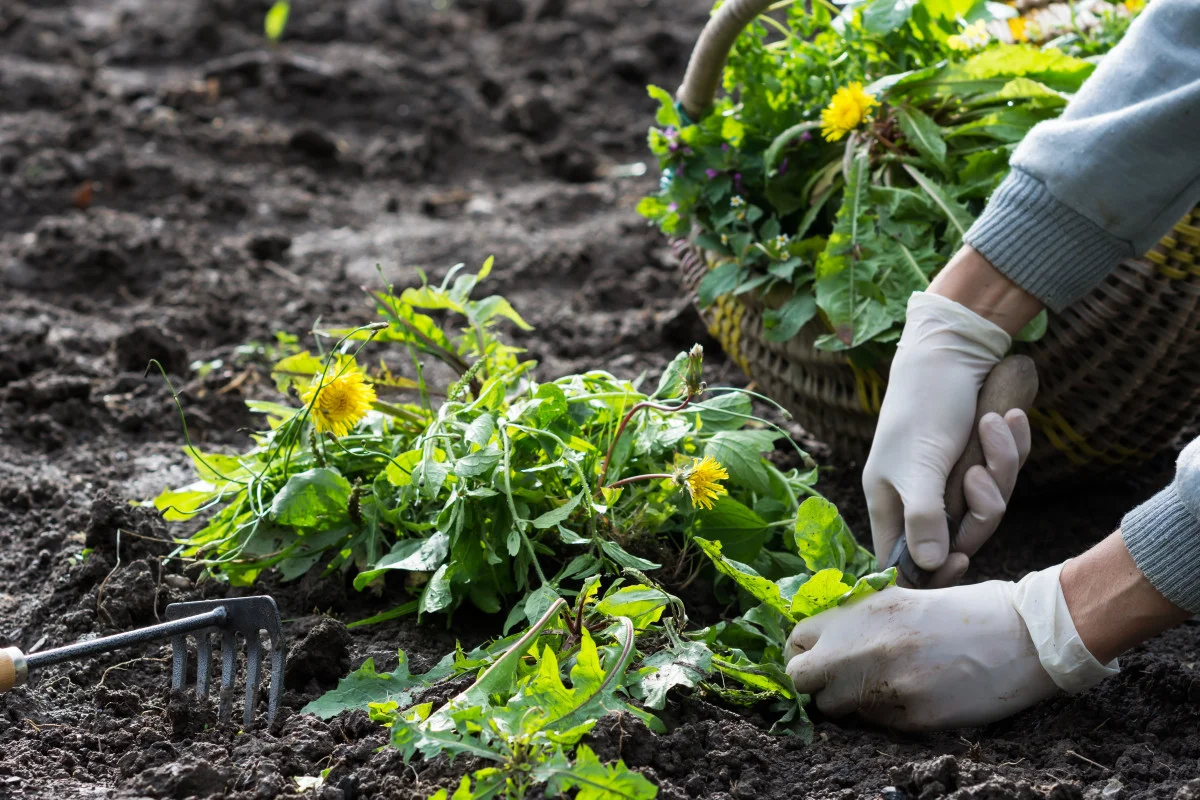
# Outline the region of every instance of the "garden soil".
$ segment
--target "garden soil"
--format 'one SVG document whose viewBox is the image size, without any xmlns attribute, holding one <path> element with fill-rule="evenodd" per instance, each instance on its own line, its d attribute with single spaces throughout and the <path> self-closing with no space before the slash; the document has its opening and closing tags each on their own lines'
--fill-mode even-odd
<svg viewBox="0 0 1200 800">
<path fill-rule="evenodd" d="M 601 366 L 632 378 L 699 340 L 708 344 L 711 382 L 738 381 L 679 292 L 668 247 L 633 211 L 638 198 L 655 184 L 643 138 L 654 107 L 643 91 L 647 81 L 674 87 L 708 8 L 699 0 L 313 0 L 296 2 L 283 44 L 268 48 L 261 37 L 265 0 L 0 0 L 0 643 L 35 650 L 156 622 L 169 602 L 223 596 L 229 591 L 168 560 L 167 526 L 150 510 L 129 505 L 190 478 L 170 389 L 145 366 L 156 358 L 170 375 L 196 441 L 206 448 L 242 448 L 255 421 L 242 402 L 270 391 L 264 370 L 278 331 L 307 332 L 316 320 L 360 323 L 371 319 L 360 286 L 415 282 L 420 267 L 438 279 L 451 264 L 497 256 L 492 289 L 508 295 L 537 330 L 512 333 L 548 375 Z M 461 613 L 452 626 L 403 620 L 347 631 L 343 624 L 392 607 L 398 596 L 359 595 L 341 581 L 307 577 L 293 584 L 261 583 L 281 604 L 291 649 L 280 725 L 243 731 L 217 722 L 212 707 L 168 695 L 168 650 L 158 646 L 46 669 L 0 700 L 0 797 L 23 798 L 421 798 L 455 783 L 470 762 L 402 762 L 362 711 L 323 722 L 298 709 L 368 657 L 391 670 L 402 647 L 418 670 L 454 646 L 482 642 L 499 622 Z M 1058 698 L 988 728 L 914 737 L 818 718 L 813 745 L 767 734 L 762 710 L 730 710 L 697 696 L 674 698 L 664 715 L 671 732 L 657 737 L 629 717 L 604 719 L 590 739 L 597 752 L 643 770 L 666 798 L 1200 798 L 1200 629 L 1190 623 L 1128 654 L 1121 675 L 1080 696 Z M 970 578 L 1011 578 L 1062 559 L 1108 532 L 1154 481 L 1084 488 L 1055 502 L 1026 497 Z M 826 485 L 861 533 L 867 529 L 857 500 L 855 467 L 816 447 L 830 469 Z M 323 788 L 304 783 L 327 768 Z"/>
</svg>

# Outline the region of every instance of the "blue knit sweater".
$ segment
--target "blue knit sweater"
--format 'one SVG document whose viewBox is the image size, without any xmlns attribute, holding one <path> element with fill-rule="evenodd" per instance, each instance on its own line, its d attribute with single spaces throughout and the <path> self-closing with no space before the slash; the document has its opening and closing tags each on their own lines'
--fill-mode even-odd
<svg viewBox="0 0 1200 800">
<path fill-rule="evenodd" d="M 1200 3 L 1196 0 L 1153 0 L 1119 45 L 1105 57 L 1060 118 L 1035 126 L 1013 155 L 1013 168 L 965 239 L 996 267 L 1054 311 L 1063 309 L 1090 291 L 1124 258 L 1144 253 L 1200 200 Z M 1173 484 L 1123 518 L 1121 530 L 1126 544 L 1137 565 L 1168 600 L 1191 613 L 1200 613 L 1200 438 L 1181 452 Z"/>
</svg>

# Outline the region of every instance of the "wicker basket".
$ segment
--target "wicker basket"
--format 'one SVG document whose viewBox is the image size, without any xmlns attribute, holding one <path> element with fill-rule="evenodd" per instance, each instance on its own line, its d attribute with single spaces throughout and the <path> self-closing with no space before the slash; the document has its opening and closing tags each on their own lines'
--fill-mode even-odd
<svg viewBox="0 0 1200 800">
<path fill-rule="evenodd" d="M 1147 459 L 1171 447 L 1182 430 L 1200 421 L 1200 211 L 1199 207 L 1174 226 L 1173 232 L 1142 258 L 1126 261 L 1089 295 L 1062 314 L 1051 315 L 1045 338 L 1024 348 L 1038 366 L 1041 387 L 1031 418 L 1034 430 L 1033 451 L 1025 474 L 1035 483 L 1046 483 Z M 844 458 L 866 457 L 885 389 L 887 364 L 867 371 L 852 366 L 844 355 L 815 349 L 814 341 L 828 331 L 817 317 L 786 343 L 765 340 L 761 307 L 755 301 L 724 297 L 699 313 L 727 353 L 766 393 L 791 410 L 800 424 Z M 740 30 L 768 5 L 769 0 L 729 0 L 711 20 L 702 33 L 677 96 L 685 111 L 696 117 L 712 102 L 728 50 Z M 694 294 L 697 284 L 719 257 L 685 240 L 673 241 L 686 289 Z"/>
</svg>

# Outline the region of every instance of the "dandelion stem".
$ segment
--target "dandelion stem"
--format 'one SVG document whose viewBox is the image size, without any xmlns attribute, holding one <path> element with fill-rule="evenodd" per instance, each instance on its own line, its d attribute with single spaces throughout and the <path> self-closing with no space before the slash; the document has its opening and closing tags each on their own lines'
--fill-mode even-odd
<svg viewBox="0 0 1200 800">
<path fill-rule="evenodd" d="M 620 423 L 607 452 L 602 467 L 597 486 L 601 487 L 605 486 L 606 477 L 615 447 L 631 419 L 637 412 L 643 409 L 651 409 L 666 413 L 674 413 L 682 410 L 690 404 L 694 395 L 690 393 L 676 406 L 664 406 L 648 401 L 641 401 L 635 404 L 627 413 Z"/>
<path fill-rule="evenodd" d="M 644 474 L 625 478 L 603 487 L 606 489 L 614 489 L 634 482 L 661 479 L 672 479 L 674 476 L 668 473 L 653 473 L 651 474 Z"/>
</svg>

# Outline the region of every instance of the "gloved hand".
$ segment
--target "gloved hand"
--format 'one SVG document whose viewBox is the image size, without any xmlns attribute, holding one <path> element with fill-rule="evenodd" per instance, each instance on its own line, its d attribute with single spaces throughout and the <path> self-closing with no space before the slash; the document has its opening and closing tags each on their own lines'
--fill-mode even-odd
<svg viewBox="0 0 1200 800">
<path fill-rule="evenodd" d="M 817 708 L 833 717 L 855 712 L 868 721 L 906 730 L 928 730 L 981 725 L 1015 713 L 1062 689 L 1077 693 L 1119 670 L 1116 660 L 1103 666 L 1087 651 L 1077 634 L 1059 584 L 1061 565 L 1029 575 L 1018 583 L 995 581 L 960 587 L 921 591 L 892 587 L 802 621 L 795 628 L 786 647 L 787 669 L 799 693 L 814 694 Z"/>
<path fill-rule="evenodd" d="M 876 557 L 886 560 L 899 536 L 906 535 L 910 552 L 917 566 L 935 571 L 929 587 L 954 585 L 967 569 L 968 559 L 998 527 L 1030 445 L 1029 423 L 1023 411 L 1010 411 L 1004 419 L 990 413 L 980 420 L 979 428 L 986 464 L 969 470 L 963 481 L 969 511 L 957 536 L 958 552 L 949 556 L 950 537 L 945 518 L 944 494 L 948 475 L 967 445 L 980 387 L 1011 344 L 1011 338 L 1002 329 L 953 300 L 935 294 L 915 293 L 909 300 L 906 324 L 888 377 L 888 386 L 863 480 Z"/>
</svg>

